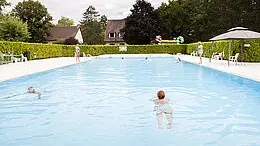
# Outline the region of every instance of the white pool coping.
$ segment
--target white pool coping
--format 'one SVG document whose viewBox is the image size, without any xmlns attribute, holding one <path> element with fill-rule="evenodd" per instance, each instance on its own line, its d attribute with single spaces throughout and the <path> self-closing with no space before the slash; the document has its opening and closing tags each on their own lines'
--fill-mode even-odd
<svg viewBox="0 0 260 146">
<path fill-rule="evenodd" d="M 60 58 L 54 58 L 48 59 L 36 60 L 25 62 L 12 63 L 5 65 L 0 65 L 0 82 L 16 78 L 49 70 L 62 67 L 71 65 L 76 64 L 75 57 L 62 57 Z M 210 64 L 208 58 L 203 58 L 203 62 L 202 66 L 208 67 L 217 70 L 246 78 L 254 80 L 260 82 L 260 63 L 245 63 L 245 65 L 234 65 L 234 63 L 232 63 L 228 68 L 227 61 L 213 60 Z M 109 58 L 128 57 L 132 58 L 139 57 L 145 57 L 143 58 L 150 57 L 174 57 L 173 55 L 165 54 L 115 54 L 111 55 L 103 55 L 96 57 L 99 58 Z M 199 65 L 199 57 L 196 57 L 188 55 L 181 55 L 181 59 L 188 62 Z M 80 62 L 83 62 L 91 60 L 97 58 L 95 57 L 82 57 Z"/>
<path fill-rule="evenodd" d="M 53 69 L 71 65 L 79 63 L 77 61 L 76 63 L 75 57 L 62 57 L 60 58 L 52 58 L 48 59 L 36 60 L 24 62 L 11 63 L 3 65 L 0 65 L 0 82 L 1 82 L 12 79 L 17 78 L 24 76 L 41 72 L 46 71 Z M 82 62 L 88 61 L 93 59 L 94 57 L 83 57 L 79 59 Z"/>
<path fill-rule="evenodd" d="M 234 62 L 230 62 L 230 66 L 228 66 L 228 61 L 224 60 L 211 60 L 211 64 L 209 61 L 209 58 L 203 58 L 202 64 L 199 64 L 199 57 L 192 56 L 188 55 L 181 55 L 181 59 L 187 62 L 188 62 L 199 65 L 214 69 L 220 71 L 235 75 L 253 80 L 260 82 L 260 63 L 243 63 L 239 62 L 237 66 Z"/>
</svg>

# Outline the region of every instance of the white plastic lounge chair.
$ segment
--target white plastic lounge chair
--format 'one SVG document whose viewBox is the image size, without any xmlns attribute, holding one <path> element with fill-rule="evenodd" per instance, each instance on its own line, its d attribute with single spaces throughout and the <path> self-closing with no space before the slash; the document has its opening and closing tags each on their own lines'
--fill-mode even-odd
<svg viewBox="0 0 260 146">
<path fill-rule="evenodd" d="M 222 60 L 224 59 L 224 51 L 220 53 L 219 54 L 219 59 Z"/>
<path fill-rule="evenodd" d="M 224 56 L 224 52 L 219 53 L 217 52 L 213 52 L 212 57 L 212 59 L 221 60 L 223 60 Z"/>
<path fill-rule="evenodd" d="M 22 61 L 27 62 L 28 61 L 26 56 L 25 58 L 23 54 L 21 54 L 21 61 L 24 62 Z"/>
<path fill-rule="evenodd" d="M 83 52 L 82 51 L 83 57 L 86 57 L 85 53 Z"/>
<path fill-rule="evenodd" d="M 198 56 L 197 51 L 193 51 L 191 54 L 191 56 Z"/>
<path fill-rule="evenodd" d="M 18 58 L 14 57 L 14 55 L 11 55 L 11 62 L 14 63 L 18 62 Z"/>
<path fill-rule="evenodd" d="M 235 56 L 231 56 L 229 57 L 229 61 L 235 62 L 237 66 L 238 61 L 237 61 L 239 54 L 240 53 L 236 53 Z"/>
</svg>

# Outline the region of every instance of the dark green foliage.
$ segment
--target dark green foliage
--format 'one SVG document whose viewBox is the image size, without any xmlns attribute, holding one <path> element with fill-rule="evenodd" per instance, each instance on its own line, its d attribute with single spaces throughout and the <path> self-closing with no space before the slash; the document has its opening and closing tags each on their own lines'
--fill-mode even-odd
<svg viewBox="0 0 260 146">
<path fill-rule="evenodd" d="M 28 29 L 31 35 L 31 37 L 29 40 L 29 42 L 40 43 L 45 41 L 45 39 L 49 34 L 49 32 L 52 26 L 53 26 L 51 22 L 52 21 L 52 17 L 50 15 L 47 10 L 47 8 L 38 1 L 29 0 L 27 1 L 19 2 L 15 7 L 13 10 L 14 15 L 16 16 L 28 24 Z"/>
<path fill-rule="evenodd" d="M 152 7 L 150 3 L 144 0 L 137 0 L 135 5 L 134 3 L 133 8 L 132 10 L 131 8 L 131 14 L 126 18 L 126 22 L 125 26 L 122 30 L 123 33 L 124 31 L 124 35 L 123 37 L 127 44 L 138 44 L 136 45 L 145 44 L 150 44 L 151 41 L 155 39 L 156 35 L 159 35 L 160 30 L 159 17 L 158 11 L 155 11 L 153 7 Z"/>
<path fill-rule="evenodd" d="M 80 23 L 80 26 L 84 42 L 84 44 L 92 45 L 99 44 L 104 44 L 104 33 L 107 20 L 106 16 L 104 15 L 103 14 L 99 20 L 100 15 L 99 14 L 93 6 L 89 6 L 84 14 L 83 13 L 83 18 Z"/>
<path fill-rule="evenodd" d="M 72 37 L 69 38 L 64 41 L 65 46 L 66 45 L 74 45 L 79 44 L 79 41 L 76 39 Z"/>
<path fill-rule="evenodd" d="M 181 35 L 185 37 L 185 42 L 190 43 L 200 41 L 207 41 L 217 35 L 227 32 L 228 29 L 239 26 L 246 27 L 252 30 L 256 31 L 260 31 L 260 0 L 196 0 L 170 0 L 168 4 L 163 3 L 159 8 L 162 29 L 161 32 L 163 39 L 170 39 L 173 35 L 177 36 Z"/>
</svg>

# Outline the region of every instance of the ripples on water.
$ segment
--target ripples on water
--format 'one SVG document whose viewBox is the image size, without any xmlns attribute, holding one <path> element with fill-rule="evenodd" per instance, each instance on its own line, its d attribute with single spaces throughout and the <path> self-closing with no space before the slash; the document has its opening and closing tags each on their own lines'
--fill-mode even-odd
<svg viewBox="0 0 260 146">
<path fill-rule="evenodd" d="M 112 58 L 108 59 L 99 59 L 75 65 L 0 83 L 0 145 L 6 146 L 19 145 L 106 145 L 120 146 L 147 145 L 161 145 L 165 146 L 182 145 L 260 145 L 260 115 L 258 111 L 260 104 L 260 84 L 256 82 L 187 63 L 178 64 L 173 58 L 152 58 L 146 61 L 142 58 L 121 60 Z M 165 90 L 174 110 L 174 121 L 172 129 L 166 129 L 166 120 L 164 119 L 164 129 L 157 129 L 156 115 L 153 111 L 155 105 L 149 100 L 156 96 L 156 92 L 161 89 Z M 6 97 L 26 92 L 27 86 L 33 86 L 42 92 L 42 98 L 37 101 L 37 95 L 23 94 L 9 98 Z"/>
</svg>

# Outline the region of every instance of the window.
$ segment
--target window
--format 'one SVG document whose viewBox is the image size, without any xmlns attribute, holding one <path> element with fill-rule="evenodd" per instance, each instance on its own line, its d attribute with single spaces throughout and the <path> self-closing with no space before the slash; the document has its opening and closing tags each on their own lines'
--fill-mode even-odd
<svg viewBox="0 0 260 146">
<path fill-rule="evenodd" d="M 122 39 L 124 34 L 120 32 L 119 34 L 119 38 L 121 38 Z"/>
<path fill-rule="evenodd" d="M 109 33 L 109 38 L 115 38 L 115 33 Z"/>
</svg>

